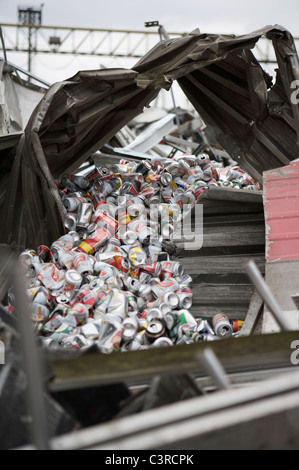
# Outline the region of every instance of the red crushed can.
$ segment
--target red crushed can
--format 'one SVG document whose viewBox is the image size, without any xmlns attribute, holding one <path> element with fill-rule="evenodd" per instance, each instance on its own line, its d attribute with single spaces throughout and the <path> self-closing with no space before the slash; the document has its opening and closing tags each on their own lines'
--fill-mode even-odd
<svg viewBox="0 0 299 470">
<path fill-rule="evenodd" d="M 89 255 L 93 255 L 98 249 L 106 244 L 111 237 L 111 235 L 109 231 L 102 227 L 96 229 L 91 238 L 86 239 L 79 245 L 77 249 L 80 251 L 85 253 Z"/>
</svg>

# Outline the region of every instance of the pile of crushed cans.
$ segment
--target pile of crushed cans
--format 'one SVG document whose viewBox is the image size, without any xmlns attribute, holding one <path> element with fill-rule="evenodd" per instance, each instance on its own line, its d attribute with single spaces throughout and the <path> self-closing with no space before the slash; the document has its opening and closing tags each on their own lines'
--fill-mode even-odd
<svg viewBox="0 0 299 470">
<path fill-rule="evenodd" d="M 45 347 L 84 350 L 96 345 L 100 352 L 129 351 L 157 347 L 216 340 L 237 334 L 243 322 L 230 322 L 225 314 L 215 314 L 211 323 L 206 319 L 194 317 L 190 310 L 192 306 L 192 278 L 184 272 L 183 266 L 176 258 L 176 244 L 173 237 L 173 226 L 182 221 L 183 209 L 186 205 L 191 210 L 211 186 L 218 186 L 250 190 L 259 189 L 250 176 L 238 167 L 224 167 L 222 163 L 211 161 L 207 154 L 195 155 L 186 154 L 179 157 L 167 158 L 154 158 L 137 162 L 124 160 L 109 166 L 93 167 L 85 174 L 62 175 L 56 182 L 65 212 L 64 224 L 67 232 L 49 246 L 40 246 L 36 249 L 27 249 L 19 255 L 24 268 L 30 313 L 34 329 Z M 8 293 L 8 310 L 14 312 L 14 294 L 11 288 Z"/>
</svg>

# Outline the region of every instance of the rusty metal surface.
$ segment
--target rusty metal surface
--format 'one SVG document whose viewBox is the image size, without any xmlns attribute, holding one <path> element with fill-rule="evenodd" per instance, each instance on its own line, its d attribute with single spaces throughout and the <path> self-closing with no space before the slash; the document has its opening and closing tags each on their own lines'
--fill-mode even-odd
<svg viewBox="0 0 299 470">
<path fill-rule="evenodd" d="M 290 83 L 298 77 L 298 59 L 291 34 L 276 24 L 243 36 L 200 34 L 197 30 L 184 37 L 161 41 L 131 69 L 112 69 L 80 72 L 70 79 L 53 85 L 36 108 L 18 145 L 3 206 L 2 216 L 5 221 L 0 230 L 0 241 L 9 244 L 14 243 L 18 248 L 31 247 L 50 243 L 64 232 L 62 221 L 62 205 L 54 180 L 60 174 L 77 169 L 95 151 L 99 149 L 156 97 L 162 88 L 169 89 L 173 80 L 178 80 L 187 96 L 208 124 L 212 125 L 219 141 L 225 150 L 234 158 L 240 157 L 239 163 L 259 181 L 263 171 L 287 163 L 299 155 L 296 143 L 299 132 L 298 106 L 290 103 Z M 272 40 L 277 54 L 279 69 L 275 86 L 271 88 L 270 80 L 250 51 L 263 34 Z"/>
</svg>

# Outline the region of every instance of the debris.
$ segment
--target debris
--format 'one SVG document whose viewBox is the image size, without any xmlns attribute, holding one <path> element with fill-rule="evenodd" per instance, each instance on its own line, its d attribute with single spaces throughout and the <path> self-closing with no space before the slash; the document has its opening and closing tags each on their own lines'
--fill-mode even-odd
<svg viewBox="0 0 299 470">
<path fill-rule="evenodd" d="M 69 80 L 53 85 L 33 112 L 23 134 L 1 139 L 1 149 L 12 151 L 2 164 L 6 175 L 0 179 L 1 189 L 0 200 L 6 222 L 0 229 L 0 240 L 17 251 L 24 271 L 29 313 L 40 347 L 39 351 L 49 357 L 70 352 L 70 357 L 83 359 L 94 353 L 98 356 L 121 356 L 113 353 L 155 353 L 159 349 L 164 358 L 173 345 L 194 348 L 208 342 L 217 349 L 221 339 L 242 337 L 242 328 L 253 331 L 261 305 L 260 299 L 253 298 L 252 325 L 244 317 L 254 288 L 243 281 L 245 273 L 239 266 L 241 257 L 254 254 L 260 264 L 264 265 L 264 220 L 261 215 L 263 171 L 291 162 L 298 151 L 296 141 L 299 134 L 298 108 L 289 98 L 289 81 L 297 77 L 298 60 L 291 35 L 279 25 L 239 37 L 231 36 L 202 35 L 198 31 L 179 39 L 162 41 L 130 70 L 109 70 L 81 72 Z M 97 387 L 99 378 L 91 366 L 88 372 L 89 388 L 69 375 L 47 399 L 67 427 L 87 426 L 112 419 L 119 411 L 121 402 L 129 397 L 127 386 L 114 378 L 114 385 Z M 183 90 L 214 135 L 215 141 L 211 146 L 199 128 L 196 141 L 184 139 L 184 118 L 188 120 L 188 138 L 196 132 L 184 113 L 156 113 L 161 119 L 149 116 L 143 120 L 135 119 L 163 88 L 169 89 L 173 80 L 177 80 Z M 165 377 L 154 377 L 151 388 L 119 415 L 154 408 L 204 393 L 187 373 L 172 375 L 167 372 Z M 199 203 L 206 201 L 208 217 L 200 258 L 205 269 L 189 273 L 184 238 L 177 238 L 178 231 Z M 1 288 L 0 311 L 3 330 L 11 342 L 19 336 L 15 329 L 21 309 L 20 299 L 15 291 L 5 283 Z M 274 42 L 279 66 L 275 86 L 250 51 L 263 34 Z M 216 358 L 203 352 L 207 367 L 213 369 L 220 388 L 227 389 L 228 385 Z M 6 447 L 24 444 L 26 437 L 22 434 L 12 441 L 10 435 Z M 239 259 L 223 260 L 218 256 L 237 254 Z M 14 419 L 16 426 L 23 411 L 16 409 Z M 222 276 L 229 280 L 227 285 L 215 282 Z M 0 400 L 9 392 L 10 384 L 0 394 Z M 6 365 L 1 372 L 3 383 L 8 370 Z M 15 380 L 17 391 L 21 383 L 19 375 Z M 218 299 L 224 299 L 220 309 L 216 307 Z M 278 95 L 284 108 L 277 105 Z M 234 284 L 236 278 L 242 279 L 239 285 Z M 82 364 L 75 361 L 74 370 Z M 280 325 L 286 330 L 283 318 Z M 2 279 L 5 269 L 0 267 Z M 133 127 L 123 128 L 131 122 Z M 57 425 L 53 432 L 59 434 Z"/>
</svg>

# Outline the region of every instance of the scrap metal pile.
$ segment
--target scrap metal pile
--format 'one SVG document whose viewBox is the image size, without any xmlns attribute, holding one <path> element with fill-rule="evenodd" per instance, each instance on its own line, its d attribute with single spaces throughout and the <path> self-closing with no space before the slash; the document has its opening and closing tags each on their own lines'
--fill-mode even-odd
<svg viewBox="0 0 299 470">
<path fill-rule="evenodd" d="M 203 394 L 191 376 L 219 375 L 218 363 L 199 372 L 199 362 L 209 348 L 221 356 L 229 373 L 267 370 L 289 366 L 292 335 L 254 335 L 228 340 L 226 344 L 214 340 L 237 336 L 240 322 L 233 322 L 220 312 L 232 304 L 233 318 L 239 318 L 241 298 L 243 311 L 248 311 L 244 294 L 252 296 L 239 261 L 254 254 L 264 266 L 265 232 L 262 199 L 263 177 L 265 171 L 287 165 L 298 157 L 299 125 L 299 106 L 291 98 L 292 85 L 298 77 L 299 62 L 293 37 L 286 29 L 276 24 L 242 36 L 205 34 L 197 30 L 183 37 L 161 41 L 131 69 L 110 69 L 83 71 L 45 91 L 26 124 L 17 120 L 19 132 L 15 133 L 15 112 L 7 113 L 7 133 L 0 136 L 0 202 L 2 221 L 0 225 L 0 293 L 1 339 L 5 341 L 5 363 L 1 372 L 0 403 L 2 448 L 11 448 L 35 441 L 37 448 L 44 448 L 48 441 L 47 424 L 55 436 L 111 419 L 116 416 L 124 399 L 133 397 L 126 385 L 155 377 L 146 397 L 140 395 L 123 412 L 123 416 Z M 118 132 L 146 109 L 162 90 L 169 90 L 176 80 L 198 114 L 213 131 L 215 142 L 239 166 L 231 167 L 200 154 L 168 158 L 149 158 L 137 163 L 125 160 L 105 166 L 98 165 L 83 174 L 82 165 L 90 164 L 95 151 L 103 155 Z M 178 408 L 158 410 L 153 428 L 142 412 L 128 442 L 147 448 L 151 445 L 198 448 L 211 438 L 222 445 L 229 439 L 239 448 L 251 442 L 243 426 L 256 419 L 250 435 L 273 439 L 275 447 L 282 435 L 280 422 L 274 435 L 259 430 L 270 407 L 263 405 L 270 396 L 275 418 L 280 415 L 272 383 L 266 396 L 263 383 L 259 393 L 245 390 L 244 398 L 229 393 L 227 401 L 214 394 L 201 403 L 190 403 L 190 420 L 186 418 L 186 409 Z M 204 273 L 197 273 L 193 280 L 176 255 L 183 243 L 176 243 L 177 227 L 184 223 L 185 216 L 197 208 L 202 200 L 207 202 L 205 241 L 201 266 L 208 266 Z M 272 42 L 278 66 L 275 81 L 265 72 L 253 53 L 254 47 L 263 36 Z M 112 434 L 112 448 L 124 448 L 119 440 L 122 428 L 127 435 L 131 430 L 131 421 L 120 426 L 120 435 L 110 423 L 97 437 L 102 435 L 106 445 Z M 290 411 L 297 410 L 296 380 L 285 400 L 280 383 L 277 392 L 287 412 L 282 422 L 287 424 Z M 249 307 L 250 333 L 254 328 L 263 302 L 254 292 Z M 15 272 L 15 257 L 20 256 L 26 293 L 14 275 L 15 286 L 8 285 Z M 190 249 L 186 264 L 199 272 L 197 258 Z M 45 354 L 37 354 L 31 336 L 33 327 Z M 3 65 L 0 70 L 6 80 L 13 72 Z M 262 399 L 252 413 L 254 394 Z M 294 445 L 298 429 L 290 423 Z M 28 436 L 27 423 L 32 423 L 34 438 Z M 113 162 L 121 154 L 110 147 Z M 27 411 L 23 396 L 26 392 L 31 409 Z M 207 432 L 202 441 L 194 440 L 200 432 Z M 220 304 L 209 301 L 216 291 Z M 169 419 L 173 419 L 174 432 L 169 432 Z M 162 439 L 163 422 L 168 441 Z M 47 399 L 47 411 L 43 406 L 42 394 Z M 209 309 L 200 312 L 207 299 Z M 226 381 L 221 380 L 220 388 L 227 388 Z M 39 362 L 44 360 L 42 377 Z M 181 346 L 159 349 L 155 346 Z M 137 351 L 125 354 L 107 353 Z M 45 395 L 40 385 L 46 384 Z"/>
<path fill-rule="evenodd" d="M 235 335 L 242 322 L 230 322 L 226 316 L 216 311 L 212 322 L 202 318 L 195 318 L 190 311 L 192 304 L 192 278 L 184 272 L 182 264 L 175 259 L 177 228 L 210 186 L 220 186 L 248 190 L 258 189 L 258 185 L 239 167 L 224 167 L 222 163 L 211 161 L 207 154 L 193 155 L 185 154 L 172 158 L 155 158 L 138 162 L 123 160 L 118 164 L 93 168 L 85 174 L 64 175 L 56 181 L 65 211 L 64 223 L 68 233 L 60 237 L 49 247 L 40 244 L 37 250 L 29 249 L 22 252 L 20 257 L 25 269 L 30 314 L 35 330 L 46 347 L 83 350 L 95 345 L 104 353 L 141 349 L 202 341 L 211 341 Z M 13 311 L 14 294 L 11 288 L 9 294 L 10 306 L 8 310 Z"/>
</svg>

